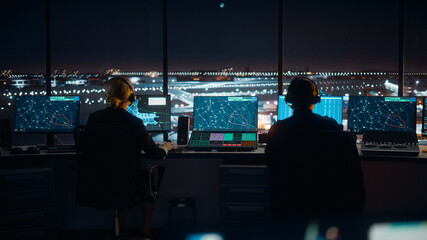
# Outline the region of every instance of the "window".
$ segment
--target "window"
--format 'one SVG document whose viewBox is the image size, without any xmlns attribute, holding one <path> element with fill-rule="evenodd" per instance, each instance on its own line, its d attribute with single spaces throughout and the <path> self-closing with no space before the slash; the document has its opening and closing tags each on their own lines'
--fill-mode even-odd
<svg viewBox="0 0 427 240">
<path fill-rule="evenodd" d="M 45 20 L 45 8 L 44 1 L 40 0 L 29 1 L 0 1 L 0 29 L 2 29 L 2 35 L 0 38 L 0 50 L 1 54 L 0 61 L 0 119 L 11 119 L 11 127 L 13 127 L 14 107 L 14 100 L 17 96 L 36 95 L 45 95 Z M 32 135 L 31 139 L 27 135 L 14 134 L 13 139 L 13 145 L 28 145 L 35 144 L 43 142 L 43 135 Z"/>
<path fill-rule="evenodd" d="M 105 99 L 104 84 L 107 79 L 116 75 L 123 75 L 128 77 L 135 85 L 136 94 L 162 93 L 162 83 L 161 78 L 150 78 L 162 70 L 162 33 L 161 29 L 162 11 L 162 1 L 119 1 L 113 0 L 85 1 L 81 0 L 73 1 L 57 0 L 52 2 L 52 75 L 53 94 L 64 95 L 81 95 L 81 123 L 85 124 L 90 113 L 105 107 Z"/>
<path fill-rule="evenodd" d="M 169 68 L 171 79 L 169 83 L 169 91 L 172 96 L 172 112 L 174 116 L 175 126 L 179 115 L 187 115 L 192 116 L 193 96 L 225 95 L 238 96 L 257 95 L 259 99 L 259 128 L 265 128 L 271 125 L 270 114 L 276 111 L 277 89 L 277 1 L 256 2 L 252 1 L 225 1 L 225 2 L 186 0 L 187 1 L 169 1 L 169 17 L 168 21 L 169 37 Z"/>
<path fill-rule="evenodd" d="M 405 69 L 405 89 L 404 94 L 414 96 L 427 96 L 427 76 L 426 72 L 427 58 L 427 30 L 425 27 L 427 23 L 424 12 L 427 6 L 427 3 L 423 1 L 416 1 L 413 0 L 409 1 L 405 1 Z"/>
</svg>

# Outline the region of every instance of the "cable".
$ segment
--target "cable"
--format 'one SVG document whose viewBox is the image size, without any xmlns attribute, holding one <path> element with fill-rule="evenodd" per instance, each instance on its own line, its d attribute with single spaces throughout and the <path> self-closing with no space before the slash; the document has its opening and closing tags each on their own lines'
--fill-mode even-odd
<svg viewBox="0 0 427 240">
<path fill-rule="evenodd" d="M 60 145 L 64 145 L 64 144 L 60 138 L 56 135 L 53 136 L 60 142 Z"/>
<path fill-rule="evenodd" d="M 162 132 L 165 132 L 163 125 L 158 121 L 158 117 L 155 117 L 154 120 L 159 124 L 162 129 Z"/>
</svg>

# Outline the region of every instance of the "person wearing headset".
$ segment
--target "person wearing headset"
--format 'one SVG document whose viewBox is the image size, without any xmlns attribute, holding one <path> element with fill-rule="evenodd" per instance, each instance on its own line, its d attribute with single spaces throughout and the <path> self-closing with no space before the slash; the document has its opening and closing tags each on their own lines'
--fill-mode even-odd
<svg viewBox="0 0 427 240">
<path fill-rule="evenodd" d="M 299 128 L 303 128 L 313 130 L 342 130 L 342 127 L 332 118 L 325 116 L 321 116 L 312 112 L 314 105 L 320 102 L 320 92 L 314 81 L 306 77 L 299 76 L 291 81 L 284 101 L 293 109 L 293 116 L 282 121 L 278 121 L 277 125 L 285 125 Z M 273 127 L 272 131 L 274 131 Z"/>
<path fill-rule="evenodd" d="M 316 216 L 318 208 L 311 213 L 308 206 L 304 206 L 301 202 L 295 203 L 290 200 L 291 205 L 296 204 L 293 206 L 284 206 L 287 199 L 292 198 L 295 193 L 308 186 L 301 183 L 299 175 L 292 172 L 286 175 L 287 170 L 292 169 L 295 171 L 305 173 L 310 167 L 304 164 L 313 165 L 314 159 L 308 159 L 304 150 L 311 147 L 304 144 L 305 137 L 317 132 L 342 132 L 342 126 L 337 123 L 334 119 L 326 116 L 321 116 L 312 112 L 315 104 L 320 102 L 320 92 L 314 81 L 306 77 L 299 76 L 291 81 L 285 99 L 286 103 L 293 109 L 293 115 L 286 119 L 280 120 L 273 124 L 268 133 L 267 142 L 265 153 L 267 161 L 267 165 L 271 168 L 271 201 L 272 217 L 276 220 L 285 219 L 295 213 L 300 216 L 312 214 Z M 349 211 L 354 211 L 361 213 L 364 203 L 364 186 L 360 163 L 355 142 L 351 138 L 351 142 L 346 143 L 346 148 L 350 149 L 343 161 L 347 161 L 351 166 L 349 171 L 349 186 L 343 188 L 353 192 L 357 199 L 354 209 L 349 209 Z M 300 141 L 294 146 L 298 147 L 297 153 L 291 153 L 293 149 L 289 150 L 286 144 L 291 142 Z M 313 196 L 313 201 L 321 201 L 321 196 Z M 284 189 L 300 189 L 295 191 Z M 290 176 L 295 174 L 295 178 Z M 286 212 L 291 212 L 288 216 Z"/>
<path fill-rule="evenodd" d="M 163 143 L 163 146 L 159 147 L 155 144 L 152 138 L 148 133 L 144 125 L 142 120 L 134 116 L 125 110 L 136 100 L 132 83 L 127 78 L 121 77 L 114 77 L 107 81 L 106 86 L 106 99 L 107 107 L 103 109 L 90 114 L 86 128 L 109 126 L 124 126 L 129 128 L 135 134 L 134 138 L 137 142 L 136 146 L 152 159 L 162 159 L 166 157 L 169 151 L 174 150 L 174 145 L 170 142 Z M 154 205 L 152 199 L 148 197 L 146 193 L 139 193 L 141 199 L 142 197 L 143 219 L 143 233 L 148 240 L 151 236 L 150 227 L 150 222 Z M 119 224 L 121 229 L 123 229 L 128 210 L 119 210 Z M 140 168 L 141 163 L 137 162 L 137 168 Z M 147 184 L 145 183 L 137 183 L 137 186 Z M 137 181 L 143 177 L 137 176 Z"/>
</svg>

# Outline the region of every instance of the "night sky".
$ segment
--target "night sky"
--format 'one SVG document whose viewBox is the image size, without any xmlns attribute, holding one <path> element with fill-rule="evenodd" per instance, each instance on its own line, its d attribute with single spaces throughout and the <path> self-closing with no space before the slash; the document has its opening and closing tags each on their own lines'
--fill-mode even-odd
<svg viewBox="0 0 427 240">
<path fill-rule="evenodd" d="M 312 0 L 306 1 L 296 1 L 285 0 L 285 69 L 304 71 L 361 71 L 366 70 L 397 71 L 398 57 L 398 15 L 397 0 L 325 1 Z M 162 0 L 116 1 L 51 0 L 52 48 L 52 69 L 80 70 L 82 72 L 102 72 L 108 68 L 119 68 L 123 71 L 162 71 Z M 216 71 L 224 67 L 232 67 L 236 70 L 265 71 L 277 71 L 277 0 L 263 1 L 169 0 L 169 39 L 169 71 L 206 70 Z M 0 69 L 11 69 L 15 72 L 44 72 L 45 56 L 44 1 L 38 0 L 17 1 L 13 0 L 2 0 L 0 4 L 0 28 L 2 32 L 0 39 Z M 406 55 L 405 70 L 413 72 L 427 72 L 427 2 L 422 0 L 406 0 Z"/>
</svg>

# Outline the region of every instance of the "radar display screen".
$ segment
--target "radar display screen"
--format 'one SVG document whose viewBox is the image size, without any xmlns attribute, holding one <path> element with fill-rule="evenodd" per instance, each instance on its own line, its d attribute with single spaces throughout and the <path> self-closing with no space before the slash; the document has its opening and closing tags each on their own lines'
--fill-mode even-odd
<svg viewBox="0 0 427 240">
<path fill-rule="evenodd" d="M 72 133 L 75 127 L 79 125 L 80 101 L 78 96 L 20 96 L 15 98 L 15 105 L 14 132 L 31 133 Z"/>
<path fill-rule="evenodd" d="M 421 131 L 423 136 L 427 136 L 427 97 L 423 97 L 423 106 L 422 123 L 422 129 Z"/>
<path fill-rule="evenodd" d="M 226 96 L 204 97 L 196 96 L 194 99 L 193 118 L 194 116 L 193 131 L 257 131 L 257 123 L 258 101 L 257 97 L 251 96 L 236 97 L 232 96 Z"/>
<path fill-rule="evenodd" d="M 165 96 L 163 95 L 136 95 L 136 101 L 131 104 L 127 109 L 128 112 L 135 116 L 143 120 L 144 125 L 149 132 L 156 132 L 171 131 L 171 104 L 170 95 Z"/>
<path fill-rule="evenodd" d="M 321 100 L 320 103 L 315 104 L 314 109 L 313 107 L 313 112 L 322 116 L 327 116 L 336 120 L 338 124 L 342 124 L 343 112 L 342 107 L 343 109 L 343 100 L 341 96 L 321 96 Z M 280 95 L 278 103 L 278 120 L 282 120 L 292 116 L 293 110 L 290 106 L 286 104 L 285 99 L 285 95 Z"/>
<path fill-rule="evenodd" d="M 393 131 L 416 131 L 416 97 L 388 97 L 366 96 L 349 96 L 348 115 L 348 129 L 352 130 L 355 132 L 360 133 L 366 130 Z"/>
</svg>

